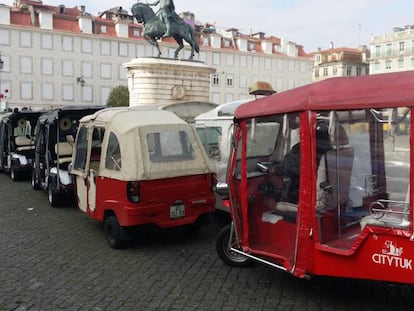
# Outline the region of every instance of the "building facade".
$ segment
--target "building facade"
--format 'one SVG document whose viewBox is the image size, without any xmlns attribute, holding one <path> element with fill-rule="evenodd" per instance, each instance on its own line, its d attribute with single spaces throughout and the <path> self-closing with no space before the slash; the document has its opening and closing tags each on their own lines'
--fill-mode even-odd
<svg viewBox="0 0 414 311">
<path fill-rule="evenodd" d="M 370 72 L 374 74 L 403 71 L 414 70 L 414 25 L 407 25 L 404 27 L 395 27 L 392 33 L 385 34 L 372 37 L 371 42 Z"/>
<path fill-rule="evenodd" d="M 311 54 L 314 62 L 313 77 L 313 81 L 318 81 L 333 77 L 354 76 L 369 75 L 369 51 L 365 45 L 357 49 L 343 47 L 339 48 L 334 48 L 333 45 L 330 49 L 317 51 Z"/>
<path fill-rule="evenodd" d="M 142 25 L 120 7 L 105 11 L 98 16 L 89 15 L 84 6 L 68 8 L 63 5 L 57 6 L 48 5 L 39 0 L 17 0 L 14 6 L 0 5 L 0 51 L 3 68 L 0 72 L 0 92 L 10 107 L 21 107 L 26 106 L 42 108 L 72 104 L 105 104 L 112 88 L 121 85 L 127 86 L 126 70 L 122 65 L 135 58 L 156 56 L 156 51 L 142 36 Z M 251 83 L 258 80 L 269 82 L 279 92 L 312 82 L 312 59 L 304 52 L 303 47 L 287 40 L 271 36 L 267 37 L 262 33 L 247 35 L 241 34 L 236 29 L 220 30 L 208 25 L 198 25 L 194 20 L 194 15 L 186 12 L 182 17 L 193 21 L 201 52 L 196 55 L 195 59 L 215 68 L 217 72 L 211 76 L 210 101 L 217 104 L 234 100 L 248 98 L 248 88 Z M 173 57 L 177 45 L 173 39 L 167 38 L 160 43 L 163 57 Z M 186 47 L 179 58 L 188 59 L 190 50 Z"/>
</svg>

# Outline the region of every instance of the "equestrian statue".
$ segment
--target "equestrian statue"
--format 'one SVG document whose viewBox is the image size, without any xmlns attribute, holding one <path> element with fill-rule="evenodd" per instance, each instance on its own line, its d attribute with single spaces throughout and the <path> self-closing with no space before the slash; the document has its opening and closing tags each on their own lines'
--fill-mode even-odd
<svg viewBox="0 0 414 311">
<path fill-rule="evenodd" d="M 132 6 L 131 11 L 137 21 L 143 24 L 143 35 L 146 40 L 157 49 L 159 58 L 161 55 L 161 51 L 157 41 L 158 39 L 168 37 L 173 37 L 179 46 L 175 51 L 174 55 L 175 59 L 178 59 L 178 54 L 180 50 L 184 48 L 183 39 L 191 45 L 191 53 L 189 59 L 193 60 L 194 52 L 199 53 L 199 47 L 192 28 L 182 18 L 177 15 L 173 1 L 174 0 L 159 0 L 152 3 L 145 3 L 137 2 Z M 150 6 L 154 6 L 160 4 L 159 10 L 156 15 Z"/>
</svg>

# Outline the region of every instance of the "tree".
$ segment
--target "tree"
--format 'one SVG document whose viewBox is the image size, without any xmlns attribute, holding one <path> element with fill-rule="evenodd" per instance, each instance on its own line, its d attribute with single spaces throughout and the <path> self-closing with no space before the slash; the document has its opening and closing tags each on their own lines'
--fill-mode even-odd
<svg viewBox="0 0 414 311">
<path fill-rule="evenodd" d="M 107 106 L 110 107 L 129 106 L 129 92 L 127 87 L 121 85 L 112 89 L 112 90 L 107 100 Z"/>
</svg>

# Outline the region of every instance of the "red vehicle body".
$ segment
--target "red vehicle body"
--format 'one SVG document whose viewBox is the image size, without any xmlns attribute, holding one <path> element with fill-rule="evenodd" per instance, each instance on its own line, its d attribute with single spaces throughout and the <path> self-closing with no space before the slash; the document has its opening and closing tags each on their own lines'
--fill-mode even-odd
<svg viewBox="0 0 414 311">
<path fill-rule="evenodd" d="M 225 263 L 235 266 L 245 266 L 255 260 L 283 270 L 302 278 L 314 275 L 344 277 L 407 283 L 414 283 L 414 247 L 412 195 L 413 187 L 413 134 L 411 116 L 414 111 L 414 71 L 358 77 L 334 78 L 301 87 L 244 104 L 236 109 L 234 143 L 228 171 L 228 179 L 230 194 L 229 206 L 233 223 L 222 230 L 215 241 L 218 254 Z"/>
<path fill-rule="evenodd" d="M 91 218 L 104 223 L 106 238 L 111 247 L 118 248 L 122 246 L 122 242 L 131 238 L 131 228 L 145 224 L 151 224 L 163 228 L 189 226 L 192 230 L 197 228 L 207 220 L 207 215 L 215 211 L 215 193 L 216 177 L 209 165 L 207 156 L 196 135 L 195 129 L 171 112 L 165 111 L 143 111 L 131 108 L 108 108 L 97 112 L 80 120 L 72 163 L 71 174 L 75 176 L 76 194 L 79 208 Z"/>
</svg>

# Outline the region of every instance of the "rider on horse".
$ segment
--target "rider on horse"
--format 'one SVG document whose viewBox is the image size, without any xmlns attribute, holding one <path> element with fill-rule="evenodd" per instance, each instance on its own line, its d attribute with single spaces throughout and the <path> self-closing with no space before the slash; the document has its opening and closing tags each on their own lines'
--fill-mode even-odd
<svg viewBox="0 0 414 311">
<path fill-rule="evenodd" d="M 158 0 L 152 3 L 148 3 L 148 5 L 153 6 L 160 5 L 159 12 L 159 14 L 166 27 L 166 31 L 163 37 L 169 37 L 172 35 L 171 32 L 171 21 L 175 19 L 176 16 L 175 7 L 173 0 Z"/>
</svg>

